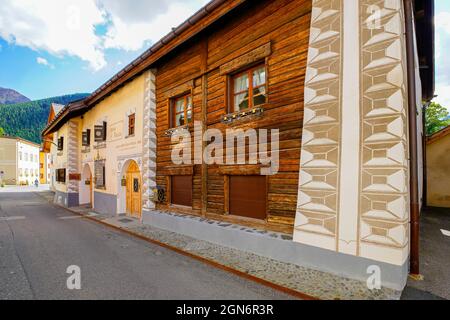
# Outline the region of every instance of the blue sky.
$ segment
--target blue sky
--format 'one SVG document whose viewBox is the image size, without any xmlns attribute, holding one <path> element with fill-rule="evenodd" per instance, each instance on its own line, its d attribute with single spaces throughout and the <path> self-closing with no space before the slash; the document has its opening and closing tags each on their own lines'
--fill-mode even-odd
<svg viewBox="0 0 450 320">
<path fill-rule="evenodd" d="M 163 36 L 203 6 L 209 0 L 40 0 L 1 0 L 0 11 L 0 87 L 10 88 L 18 91 L 33 100 L 71 93 L 92 92 Z"/>
<path fill-rule="evenodd" d="M 205 4 L 208 0 L 57 0 L 1 0 L 0 13 L 0 87 L 15 89 L 31 99 L 37 99 L 77 92 L 92 92 L 155 42 Z M 450 62 L 447 53 L 450 49 L 450 0 L 436 0 L 436 87 L 438 96 L 436 100 L 450 108 Z"/>
</svg>

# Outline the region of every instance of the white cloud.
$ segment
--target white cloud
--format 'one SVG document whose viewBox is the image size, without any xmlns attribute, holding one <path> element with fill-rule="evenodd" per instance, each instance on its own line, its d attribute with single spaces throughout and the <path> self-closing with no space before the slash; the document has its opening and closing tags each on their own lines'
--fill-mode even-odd
<svg viewBox="0 0 450 320">
<path fill-rule="evenodd" d="M 78 57 L 88 63 L 95 70 L 101 69 L 106 63 L 99 39 L 95 34 L 94 26 L 103 22 L 103 15 L 101 11 L 92 0 L 42 0 L 38 1 L 30 0 L 3 0 L 0 9 L 0 37 L 4 38 L 7 42 L 37 50 L 44 50 L 56 56 L 70 55 Z"/>
<path fill-rule="evenodd" d="M 447 52 L 450 52 L 450 12 L 441 12 L 435 16 L 436 36 L 436 54 L 435 58 L 436 66 L 436 94 L 438 96 L 435 101 L 450 109 L 450 61 Z"/>
<path fill-rule="evenodd" d="M 209 0 L 136 0 L 130 1 L 118 0 L 1 0 L 0 11 L 0 37 L 4 39 L 11 44 L 28 47 L 34 50 L 45 51 L 57 57 L 74 56 L 86 61 L 95 72 L 106 66 L 105 50 L 110 48 L 132 51 L 141 49 L 146 45 L 159 39 L 205 4 Z M 96 33 L 96 27 L 101 25 L 105 33 L 100 35 Z"/>
<path fill-rule="evenodd" d="M 49 67 L 52 69 L 55 67 L 49 63 L 47 59 L 41 57 L 37 57 L 36 62 L 41 65 Z"/>
<path fill-rule="evenodd" d="M 148 1 L 142 0 L 136 1 L 137 6 L 126 6 L 122 0 L 99 0 L 106 11 L 110 20 L 111 25 L 105 37 L 104 48 L 112 48 L 130 51 L 138 50 L 142 48 L 146 42 L 150 42 L 154 43 L 167 34 L 174 27 L 176 27 L 208 1 L 206 0 L 176 1 L 161 0 L 157 6 L 156 1 L 150 5 Z"/>
<path fill-rule="evenodd" d="M 436 88 L 436 92 L 437 98 L 434 99 L 435 102 L 437 102 L 443 106 L 448 107 L 446 108 L 450 110 L 450 84 L 443 84 L 437 83 Z"/>
</svg>

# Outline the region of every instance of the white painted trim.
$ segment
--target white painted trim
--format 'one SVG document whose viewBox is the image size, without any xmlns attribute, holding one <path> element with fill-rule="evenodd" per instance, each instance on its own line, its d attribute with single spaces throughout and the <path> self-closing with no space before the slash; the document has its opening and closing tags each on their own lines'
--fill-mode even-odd
<svg viewBox="0 0 450 320">
<path fill-rule="evenodd" d="M 360 62 L 359 50 L 360 44 L 359 0 L 344 0 L 343 11 L 343 81 L 342 104 L 341 137 L 340 186 L 338 240 L 338 251 L 343 253 L 357 255 L 358 224 L 359 216 L 359 190 L 360 166 Z"/>
</svg>

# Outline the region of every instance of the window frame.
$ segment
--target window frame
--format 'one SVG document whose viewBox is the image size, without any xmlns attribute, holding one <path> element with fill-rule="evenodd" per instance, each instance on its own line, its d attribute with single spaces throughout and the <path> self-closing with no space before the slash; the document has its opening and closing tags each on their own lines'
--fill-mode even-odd
<svg viewBox="0 0 450 320">
<path fill-rule="evenodd" d="M 232 113 L 242 112 L 248 110 L 258 107 L 260 107 L 268 103 L 268 71 L 266 61 L 260 62 L 242 68 L 238 71 L 229 75 L 228 79 L 228 88 L 229 86 L 228 95 L 229 102 L 228 105 L 228 111 Z M 235 92 L 235 79 L 245 74 L 247 74 L 249 82 L 249 86 L 247 90 L 239 92 Z M 248 92 L 248 99 L 249 103 L 248 108 L 240 110 L 236 110 L 235 105 L 235 97 L 240 94 Z M 265 72 L 265 80 L 264 84 L 253 88 L 253 72 L 259 68 L 264 68 Z M 265 89 L 265 93 L 266 99 L 265 103 L 255 106 L 253 101 L 254 95 L 254 90 L 262 87 L 266 88 Z"/>
<path fill-rule="evenodd" d="M 191 124 L 194 120 L 194 113 L 193 96 L 192 91 L 189 91 L 177 96 L 171 98 L 170 101 L 170 127 L 173 128 L 181 127 L 187 125 Z M 177 112 L 176 107 L 177 102 L 181 100 L 182 98 L 184 101 L 185 106 L 183 112 Z M 185 123 L 182 125 L 177 125 L 176 122 L 176 118 L 178 114 L 182 114 L 184 115 Z M 191 122 L 186 122 L 188 118 L 188 111 L 191 110 Z M 191 108 L 188 108 L 188 102 L 189 96 L 191 99 Z"/>
<path fill-rule="evenodd" d="M 135 135 L 136 125 L 136 114 L 134 113 L 130 115 L 128 115 L 128 136 L 130 137 Z"/>
</svg>

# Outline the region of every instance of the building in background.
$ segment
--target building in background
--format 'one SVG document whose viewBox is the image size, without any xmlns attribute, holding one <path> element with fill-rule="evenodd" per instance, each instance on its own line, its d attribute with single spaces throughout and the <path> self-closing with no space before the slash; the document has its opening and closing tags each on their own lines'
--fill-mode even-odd
<svg viewBox="0 0 450 320">
<path fill-rule="evenodd" d="M 427 206 L 450 208 L 450 126 L 449 126 L 427 138 Z"/>
<path fill-rule="evenodd" d="M 42 148 L 42 152 L 47 153 L 48 155 L 48 169 L 47 176 L 48 176 L 47 180 L 51 190 L 54 191 L 57 189 L 55 188 L 56 182 L 56 174 L 54 164 L 54 162 L 57 156 L 58 148 L 57 143 L 58 141 L 54 133 L 43 136 Z M 63 110 L 65 106 L 63 105 L 52 103 L 50 107 L 49 116 L 48 115 L 47 125 L 50 125 L 58 114 Z"/>
<path fill-rule="evenodd" d="M 51 155 L 42 151 L 40 153 L 40 159 L 39 178 L 40 184 L 48 184 L 51 178 L 50 167 L 50 161 Z"/>
<path fill-rule="evenodd" d="M 34 143 L 20 138 L 15 137 L 1 136 L 0 139 L 0 172 L 2 172 L 2 179 L 4 184 L 9 185 L 33 185 L 37 178 L 39 181 L 39 155 L 40 145 Z"/>
</svg>

